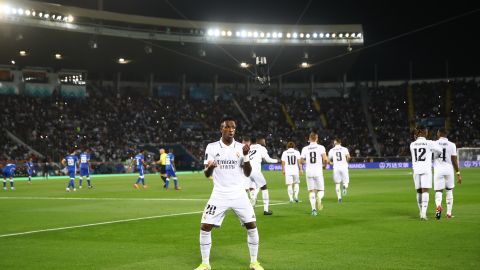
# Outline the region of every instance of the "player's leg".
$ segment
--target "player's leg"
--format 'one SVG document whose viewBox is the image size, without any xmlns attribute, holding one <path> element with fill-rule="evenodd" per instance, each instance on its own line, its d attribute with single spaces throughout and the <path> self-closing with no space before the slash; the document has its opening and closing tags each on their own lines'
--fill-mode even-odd
<svg viewBox="0 0 480 270">
<path fill-rule="evenodd" d="M 170 172 L 167 168 L 166 173 L 165 184 L 164 188 L 168 190 L 170 182 Z"/>
<path fill-rule="evenodd" d="M 453 200 L 454 179 L 454 175 L 452 171 L 450 174 L 446 175 L 446 198 L 447 212 L 446 214 L 447 218 L 452 218 Z"/>
<path fill-rule="evenodd" d="M 75 171 L 70 171 L 69 174 L 69 181 L 67 189 L 67 193 L 68 192 L 72 189 L 74 191 L 76 191 L 75 184 L 74 185 L 75 177 Z"/>
<path fill-rule="evenodd" d="M 264 215 L 271 215 L 274 213 L 270 210 L 269 209 L 269 193 L 267 185 L 266 184 L 260 188 L 262 192 L 262 197 L 264 209 Z"/>
<path fill-rule="evenodd" d="M 293 203 L 293 185 L 292 187 L 293 181 L 293 175 L 285 175 L 285 181 L 287 188 L 287 192 L 289 199 L 290 203 Z"/>
<path fill-rule="evenodd" d="M 33 171 L 28 170 L 28 184 L 31 184 L 32 172 Z"/>
<path fill-rule="evenodd" d="M 83 179 L 85 174 L 84 173 L 84 169 L 80 169 L 79 185 L 79 189 L 82 189 Z"/>
<path fill-rule="evenodd" d="M 442 204 L 443 190 L 445 187 L 445 177 L 444 175 L 437 172 L 435 172 L 434 175 L 434 182 L 435 198 L 435 202 L 436 208 L 435 217 L 437 220 L 441 218 L 442 208 Z"/>
<path fill-rule="evenodd" d="M 417 205 L 419 210 L 419 215 L 421 218 L 422 204 L 422 191 L 420 181 L 420 175 L 418 175 L 414 174 L 413 176 L 414 184 L 416 192 Z"/>
<path fill-rule="evenodd" d="M 299 187 L 300 179 L 298 175 L 295 175 L 293 185 L 294 199 L 296 203 L 298 203 Z"/>
<path fill-rule="evenodd" d="M 349 186 L 349 173 L 348 168 L 344 168 L 342 171 L 343 191 L 343 196 L 345 196 L 347 195 L 347 191 Z"/>
<path fill-rule="evenodd" d="M 88 187 L 88 188 L 92 188 L 93 186 L 91 185 L 91 181 L 89 172 L 89 168 L 87 168 L 86 171 L 86 176 Z"/>
<path fill-rule="evenodd" d="M 317 182 L 316 180 L 317 199 L 316 201 L 318 210 L 322 210 L 323 208 L 322 200 L 324 196 L 324 180 L 323 176 L 319 176 Z"/>
<path fill-rule="evenodd" d="M 7 183 L 6 178 L 4 175 L 3 184 L 3 190 L 7 190 L 6 183 Z"/>
<path fill-rule="evenodd" d="M 255 212 L 252 206 L 249 202 L 247 197 L 241 197 L 232 203 L 231 207 L 234 212 L 240 220 L 247 230 L 247 242 L 249 250 L 250 256 L 250 269 L 259 270 L 263 269 L 258 262 L 257 257 L 258 257 L 259 237 L 258 230 L 256 224 Z"/>
<path fill-rule="evenodd" d="M 312 211 L 312 215 L 316 216 L 316 194 L 317 190 L 315 190 L 314 178 L 312 177 L 307 176 L 306 179 L 307 183 L 307 187 L 309 194 L 309 200 L 311 205 Z"/>
<path fill-rule="evenodd" d="M 210 256 L 210 252 L 212 244 L 211 232 L 214 227 L 220 227 L 222 223 L 225 216 L 226 211 L 230 208 L 227 201 L 223 200 L 215 200 L 211 198 L 207 203 L 204 209 L 201 221 L 200 236 L 199 240 L 200 244 L 200 248 L 202 259 L 202 263 L 194 270 L 209 270 L 211 269 L 209 260 Z M 248 205 L 248 199 L 247 202 Z"/>
<path fill-rule="evenodd" d="M 14 176 L 10 175 L 10 189 L 12 190 L 16 189 L 14 187 L 14 182 L 13 177 Z"/>
<path fill-rule="evenodd" d="M 340 183 L 342 178 L 341 177 L 341 173 L 340 169 L 334 169 L 333 174 L 333 178 L 335 185 L 335 189 L 337 196 L 337 197 L 339 204 L 342 200 L 341 190 Z"/>
<path fill-rule="evenodd" d="M 431 174 L 428 173 L 420 175 L 421 186 L 422 190 L 422 202 L 421 219 L 423 220 L 427 220 L 427 211 L 429 199 L 429 189 L 432 188 L 432 178 Z"/>
</svg>

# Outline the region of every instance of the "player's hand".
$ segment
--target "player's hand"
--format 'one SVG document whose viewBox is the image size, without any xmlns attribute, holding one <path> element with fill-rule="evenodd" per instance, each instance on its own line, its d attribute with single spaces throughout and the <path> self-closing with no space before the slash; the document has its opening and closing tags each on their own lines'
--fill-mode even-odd
<svg viewBox="0 0 480 270">
<path fill-rule="evenodd" d="M 250 146 L 247 144 L 245 144 L 242 149 L 243 151 L 243 155 L 247 155 L 250 149 Z"/>
<path fill-rule="evenodd" d="M 299 172 L 300 176 L 303 176 L 303 170 L 300 170 Z"/>
<path fill-rule="evenodd" d="M 217 167 L 217 165 L 216 161 L 212 160 L 211 160 L 209 161 L 208 161 L 207 165 L 207 169 L 213 168 Z"/>
<path fill-rule="evenodd" d="M 285 171 L 282 171 L 282 173 L 285 177 Z"/>
<path fill-rule="evenodd" d="M 462 178 L 460 174 L 457 174 L 457 183 L 460 184 L 462 183 Z"/>
</svg>

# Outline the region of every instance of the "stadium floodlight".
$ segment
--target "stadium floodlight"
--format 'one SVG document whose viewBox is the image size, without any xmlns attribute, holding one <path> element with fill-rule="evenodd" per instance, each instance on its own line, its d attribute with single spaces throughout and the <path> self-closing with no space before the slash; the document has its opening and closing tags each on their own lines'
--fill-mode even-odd
<svg viewBox="0 0 480 270">
<path fill-rule="evenodd" d="M 273 32 L 272 35 L 273 38 L 277 38 L 278 37 L 278 33 L 277 32 Z"/>
<path fill-rule="evenodd" d="M 298 36 L 298 35 L 295 31 L 292 35 L 293 38 L 297 38 Z"/>
<path fill-rule="evenodd" d="M 339 36 L 339 38 L 343 38 L 343 33 L 340 33 Z"/>
<path fill-rule="evenodd" d="M 213 30 L 212 29 L 208 29 L 207 34 L 209 36 L 213 36 Z"/>
<path fill-rule="evenodd" d="M 335 38 L 336 37 L 336 33 L 332 33 L 331 36 L 333 38 Z"/>
<path fill-rule="evenodd" d="M 74 21 L 74 17 L 73 16 L 69 14 L 67 17 L 67 21 L 70 23 L 72 23 Z"/>
<path fill-rule="evenodd" d="M 19 15 L 23 15 L 24 14 L 24 10 L 21 8 L 20 7 L 17 11 L 17 12 Z"/>
<path fill-rule="evenodd" d="M 283 36 L 282 32 L 280 32 L 277 34 L 278 38 L 282 38 Z"/>
<path fill-rule="evenodd" d="M 241 37 L 244 37 L 242 38 L 247 37 L 247 32 L 244 30 L 242 30 L 241 33 Z"/>
<path fill-rule="evenodd" d="M 362 33 L 357 33 L 357 36 L 355 37 L 360 38 L 362 37 Z"/>
<path fill-rule="evenodd" d="M 266 38 L 270 38 L 271 37 L 271 33 L 269 32 L 266 33 Z"/>
<path fill-rule="evenodd" d="M 131 61 L 130 60 L 123 58 L 118 58 L 117 63 L 120 64 L 127 64 Z"/>
<path fill-rule="evenodd" d="M 11 64 L 14 65 L 15 65 L 16 61 L 15 63 L 15 60 L 11 60 Z"/>
<path fill-rule="evenodd" d="M 310 67 L 309 63 L 307 62 L 302 62 L 300 65 L 301 68 L 306 68 Z"/>
<path fill-rule="evenodd" d="M 10 12 L 10 7 L 7 5 L 2 5 L 1 10 L 2 13 L 9 14 Z"/>
<path fill-rule="evenodd" d="M 231 37 L 232 35 L 232 31 L 228 30 L 226 33 L 228 37 Z"/>
<path fill-rule="evenodd" d="M 238 31 L 236 31 L 236 35 L 235 33 L 236 37 L 240 37 L 241 35 L 242 34 Z"/>
<path fill-rule="evenodd" d="M 259 32 L 255 31 L 253 33 L 253 37 L 257 38 L 259 34 L 257 33 Z"/>
<path fill-rule="evenodd" d="M 307 39 L 310 38 L 310 34 L 308 32 L 305 36 Z"/>
<path fill-rule="evenodd" d="M 51 16 L 47 13 L 45 15 L 44 13 L 44 18 L 47 19 Z"/>
<path fill-rule="evenodd" d="M 26 11 L 25 9 L 25 15 L 30 16 L 31 15 L 31 11 L 27 9 Z"/>
<path fill-rule="evenodd" d="M 315 32 L 312 34 L 313 38 L 317 38 L 318 36 L 319 35 Z"/>
<path fill-rule="evenodd" d="M 326 33 L 325 36 L 327 38 L 329 38 L 330 37 L 330 33 Z"/>
<path fill-rule="evenodd" d="M 346 33 L 345 36 L 347 38 L 349 38 L 350 34 L 348 33 Z"/>
<path fill-rule="evenodd" d="M 43 17 L 43 13 L 41 12 L 39 12 L 38 15 L 39 17 Z"/>
<path fill-rule="evenodd" d="M 291 33 L 287 32 L 286 36 L 287 38 L 291 38 Z"/>
<path fill-rule="evenodd" d="M 252 37 L 253 33 L 250 31 L 247 32 L 247 37 Z"/>
<path fill-rule="evenodd" d="M 304 38 L 304 33 L 300 33 L 299 37 L 300 35 L 300 38 Z"/>
<path fill-rule="evenodd" d="M 214 32 L 214 36 L 216 37 L 220 36 L 220 30 L 219 29 L 215 29 Z"/>
<path fill-rule="evenodd" d="M 19 50 L 19 55 L 22 56 L 27 56 L 27 52 L 25 50 L 21 50 L 20 52 Z"/>
<path fill-rule="evenodd" d="M 241 68 L 248 68 L 249 66 L 249 64 L 245 62 L 241 62 L 240 65 Z"/>
<path fill-rule="evenodd" d="M 226 36 L 226 31 L 224 30 L 221 31 L 221 36 Z"/>
<path fill-rule="evenodd" d="M 63 19 L 64 18 L 60 15 L 57 15 L 57 19 L 58 21 L 62 21 Z"/>
<path fill-rule="evenodd" d="M 320 33 L 319 36 L 321 38 L 323 38 L 324 37 L 324 33 Z"/>
<path fill-rule="evenodd" d="M 31 15 L 34 16 L 36 16 L 36 11 L 32 11 Z"/>
<path fill-rule="evenodd" d="M 17 14 L 17 10 L 15 8 L 11 8 L 11 13 L 15 15 Z"/>
<path fill-rule="evenodd" d="M 265 33 L 264 32 L 260 32 L 259 36 L 262 38 L 264 38 L 265 37 Z"/>
<path fill-rule="evenodd" d="M 55 59 L 59 60 L 63 59 L 63 57 L 60 53 L 56 53 L 55 55 Z"/>
</svg>

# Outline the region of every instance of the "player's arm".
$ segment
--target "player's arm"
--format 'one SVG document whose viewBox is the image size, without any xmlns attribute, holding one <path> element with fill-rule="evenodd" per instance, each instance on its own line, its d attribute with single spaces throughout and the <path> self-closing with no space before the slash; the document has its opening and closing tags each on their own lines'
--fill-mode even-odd
<svg viewBox="0 0 480 270">
<path fill-rule="evenodd" d="M 210 145 L 208 145 L 205 152 L 205 157 L 204 164 L 205 166 L 204 171 L 204 175 L 208 178 L 210 178 L 212 176 L 214 168 L 217 167 L 217 163 L 215 162 L 213 153 L 211 152 Z"/>
<path fill-rule="evenodd" d="M 271 163 L 277 163 L 279 162 L 278 159 L 274 159 L 270 157 L 266 149 L 265 148 L 265 152 L 264 150 L 263 153 L 262 158 L 266 161 L 264 162 Z"/>
<path fill-rule="evenodd" d="M 61 163 L 64 167 L 66 164 L 66 159 L 62 159 Z"/>
<path fill-rule="evenodd" d="M 285 162 L 283 159 L 281 162 L 282 172 L 282 174 L 285 175 Z"/>
<path fill-rule="evenodd" d="M 303 168 L 302 157 L 300 156 L 297 157 L 298 161 L 298 164 L 297 164 L 299 168 L 299 174 L 302 175 L 303 175 Z"/>
<path fill-rule="evenodd" d="M 171 162 L 171 166 L 174 172 L 176 172 L 175 161 L 175 160 L 172 156 Z"/>
<path fill-rule="evenodd" d="M 331 149 L 328 154 L 328 163 L 332 165 L 333 165 L 333 152 Z"/>
<path fill-rule="evenodd" d="M 454 155 L 451 155 L 451 158 L 452 164 L 454 168 L 455 172 L 457 176 L 457 183 L 461 185 L 462 179 L 459 166 L 458 159 L 456 154 L 457 152 L 456 145 L 454 144 L 452 144 L 453 150 Z"/>
<path fill-rule="evenodd" d="M 244 157 L 243 160 L 243 171 L 245 176 L 248 177 L 251 175 L 252 168 L 250 162 L 250 158 L 248 154 L 250 149 L 250 146 L 247 144 L 245 144 L 242 149 Z"/>
<path fill-rule="evenodd" d="M 325 169 L 328 162 L 329 162 L 327 156 L 325 152 L 322 154 L 323 162 L 323 168 Z"/>
</svg>

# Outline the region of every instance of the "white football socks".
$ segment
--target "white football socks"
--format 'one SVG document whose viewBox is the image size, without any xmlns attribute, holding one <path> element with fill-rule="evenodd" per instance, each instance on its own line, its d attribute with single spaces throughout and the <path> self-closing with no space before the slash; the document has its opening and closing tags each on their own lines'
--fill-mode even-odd
<svg viewBox="0 0 480 270">
<path fill-rule="evenodd" d="M 264 211 L 269 211 L 269 193 L 268 189 L 264 189 L 266 190 L 262 190 L 262 197 L 263 201 Z"/>
<path fill-rule="evenodd" d="M 257 228 L 253 229 L 251 229 L 247 230 L 247 242 L 248 244 L 251 261 L 252 263 L 257 261 L 258 250 L 259 244 L 259 236 Z"/>
<path fill-rule="evenodd" d="M 340 184 L 335 184 L 335 188 L 338 200 L 339 199 L 343 198 L 341 196 L 341 191 Z"/>
<path fill-rule="evenodd" d="M 422 211 L 422 193 L 417 192 L 416 195 L 418 208 L 419 210 L 420 215 Z"/>
<path fill-rule="evenodd" d="M 309 194 L 309 199 L 311 204 L 312 210 L 315 210 L 316 208 L 316 197 L 315 192 L 311 191 Z"/>
<path fill-rule="evenodd" d="M 435 201 L 436 207 L 437 207 L 441 206 L 442 202 L 443 192 L 441 191 L 436 191 L 435 194 Z"/>
<path fill-rule="evenodd" d="M 294 197 L 297 201 L 298 200 L 299 188 L 299 184 L 297 183 L 295 183 L 293 187 L 294 193 Z"/>
<path fill-rule="evenodd" d="M 207 232 L 202 230 L 200 230 L 200 246 L 202 259 L 202 263 L 205 264 L 209 264 L 209 260 L 210 252 L 212 244 L 211 236 L 211 232 Z"/>
<path fill-rule="evenodd" d="M 447 210 L 447 214 L 450 215 L 452 214 L 453 202 L 453 190 L 446 190 L 446 198 Z"/>
<path fill-rule="evenodd" d="M 287 190 L 290 202 L 291 201 L 293 200 L 293 189 L 292 185 L 287 185 Z"/>
<path fill-rule="evenodd" d="M 429 198 L 429 193 L 427 192 L 423 192 L 422 195 L 422 208 L 421 213 L 423 218 L 424 217 L 425 219 L 426 215 L 428 206 Z"/>
</svg>

